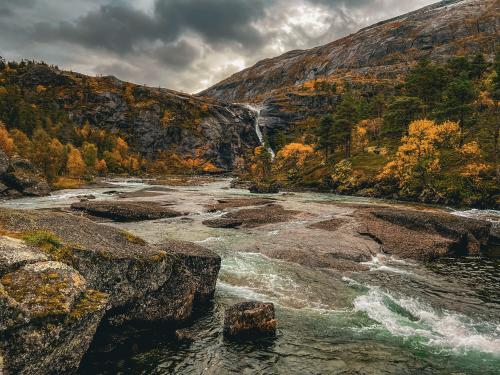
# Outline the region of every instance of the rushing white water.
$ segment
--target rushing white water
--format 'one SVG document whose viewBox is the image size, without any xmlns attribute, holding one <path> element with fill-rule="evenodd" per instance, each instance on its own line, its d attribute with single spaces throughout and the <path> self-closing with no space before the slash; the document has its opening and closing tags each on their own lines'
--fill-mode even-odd
<svg viewBox="0 0 500 375">
<path fill-rule="evenodd" d="M 255 121 L 255 131 L 262 146 L 266 146 L 265 143 L 263 134 L 260 128 L 260 124 L 261 112 L 262 108 L 261 107 L 257 107 L 250 104 L 245 104 L 245 106 L 256 114 Z M 271 147 L 270 148 L 267 144 L 267 149 L 273 159 L 275 158 L 275 154 Z"/>
<path fill-rule="evenodd" d="M 495 354 L 500 354 L 500 325 L 489 322 L 476 322 L 470 318 L 457 313 L 444 311 L 439 312 L 422 302 L 410 297 L 397 298 L 377 287 L 368 286 L 369 292 L 354 299 L 354 310 L 364 312 L 373 320 L 379 323 L 393 335 L 409 338 L 421 338 L 431 346 L 446 347 L 459 352 L 474 350 Z"/>
</svg>

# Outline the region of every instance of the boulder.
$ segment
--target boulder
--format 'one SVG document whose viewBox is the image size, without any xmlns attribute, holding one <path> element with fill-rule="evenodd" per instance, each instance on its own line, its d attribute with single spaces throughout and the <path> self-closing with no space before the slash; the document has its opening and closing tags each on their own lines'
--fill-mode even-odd
<svg viewBox="0 0 500 375">
<path fill-rule="evenodd" d="M 250 301 L 236 304 L 226 309 L 224 316 L 224 326 L 223 331 L 225 336 L 230 338 L 235 337 L 261 335 L 275 335 L 276 331 L 277 323 L 274 306 L 272 303 L 265 303 L 257 301 Z"/>
<path fill-rule="evenodd" d="M 9 167 L 6 173 L 2 177 L 2 181 L 5 185 L 18 191 L 24 195 L 33 196 L 45 196 L 50 194 L 50 188 L 44 177 L 40 175 L 32 164 L 28 160 L 17 157 L 11 159 Z"/>
<path fill-rule="evenodd" d="M 244 209 L 238 211 L 226 213 L 222 217 L 203 221 L 203 224 L 210 227 L 227 228 L 240 227 L 238 226 L 247 227 L 256 227 L 267 224 L 272 223 L 286 222 L 296 216 L 300 212 L 291 210 L 285 210 L 281 205 L 273 204 L 269 204 L 264 206 L 256 208 Z"/>
<path fill-rule="evenodd" d="M 126 222 L 149 220 L 154 220 L 181 216 L 183 214 L 154 202 L 139 202 L 105 201 L 84 201 L 70 205 L 72 209 L 75 210 L 83 211 L 93 216 L 101 217 L 111 219 L 115 221 Z"/>
<path fill-rule="evenodd" d="M 278 184 L 273 182 L 274 183 L 255 183 L 250 186 L 249 190 L 251 193 L 258 194 L 275 194 L 279 193 L 279 186 Z"/>
<path fill-rule="evenodd" d="M 212 298 L 215 292 L 217 278 L 221 265 L 221 259 L 219 255 L 210 250 L 198 245 L 189 242 L 171 240 L 160 245 L 159 248 L 169 254 L 177 256 L 185 267 L 187 268 L 195 280 L 196 286 L 196 298 L 201 301 L 206 301 Z"/>
<path fill-rule="evenodd" d="M 10 161 L 7 155 L 1 149 L 0 151 L 0 176 L 3 176 L 8 170 L 10 166 Z"/>
<path fill-rule="evenodd" d="M 20 262 L 14 259 L 9 262 L 11 268 L 16 264 L 19 268 L 1 275 L 0 282 L 0 353 L 3 358 L 0 362 L 0 372 L 16 374 L 68 373 L 76 372 L 83 357 L 106 310 L 107 298 L 106 294 L 90 289 L 84 277 L 72 268 L 60 262 L 43 261 L 21 265 L 23 263 L 36 261 L 33 256 L 28 256 Z M 18 252 L 14 246 L 13 253 Z"/>
</svg>

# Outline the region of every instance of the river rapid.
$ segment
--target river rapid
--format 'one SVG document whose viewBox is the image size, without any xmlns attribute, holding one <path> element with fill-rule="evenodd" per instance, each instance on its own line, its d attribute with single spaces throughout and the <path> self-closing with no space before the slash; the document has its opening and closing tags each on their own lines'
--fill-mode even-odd
<svg viewBox="0 0 500 375">
<path fill-rule="evenodd" d="M 284 243 L 293 246 L 289 233 L 302 233 L 309 220 L 307 215 L 295 221 L 248 229 L 217 229 L 204 226 L 201 222 L 222 213 L 207 213 L 202 205 L 216 199 L 250 195 L 246 191 L 228 188 L 230 180 L 222 179 L 206 183 L 180 186 L 176 184 L 156 186 L 137 181 L 110 181 L 110 187 L 61 191 L 45 198 L 26 198 L 4 202 L 2 206 L 25 209 L 50 208 L 64 208 L 77 201 L 77 195 L 92 194 L 98 199 L 119 199 L 117 193 L 149 190 L 150 197 L 130 199 L 158 200 L 171 203 L 178 210 L 189 212 L 187 217 L 135 223 L 106 223 L 129 231 L 152 243 L 160 243 L 167 238 L 192 241 L 211 249 L 223 258 L 213 307 L 197 313 L 197 318 L 188 328 L 196 338 L 192 343 L 178 342 L 168 331 L 158 327 L 126 327 L 102 337 L 82 363 L 81 374 L 451 374 L 500 374 L 500 259 L 496 257 L 445 258 L 428 264 L 378 255 L 366 263 L 370 271 L 342 273 L 326 269 L 314 269 L 266 256 L 266 249 Z M 223 308 L 247 298 L 275 302 L 279 333 L 275 339 L 260 339 L 250 343 L 227 342 L 222 336 Z M 303 211 L 315 217 L 328 217 L 331 201 L 380 203 L 367 199 L 315 193 L 299 193 L 292 195 L 272 195 L 288 208 Z M 484 218 L 499 226 L 500 212 L 473 210 L 453 213 L 464 216 Z M 311 238 L 311 246 L 318 240 Z"/>
</svg>

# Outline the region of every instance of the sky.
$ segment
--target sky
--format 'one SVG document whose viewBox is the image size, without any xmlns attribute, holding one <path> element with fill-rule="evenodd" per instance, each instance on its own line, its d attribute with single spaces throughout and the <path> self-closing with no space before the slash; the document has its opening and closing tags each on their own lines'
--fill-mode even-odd
<svg viewBox="0 0 500 375">
<path fill-rule="evenodd" d="M 0 55 L 8 60 L 32 59 L 41 60 L 65 69 L 93 75 L 114 75 L 123 80 L 151 86 L 168 88 L 189 93 L 196 93 L 245 68 L 264 58 L 274 57 L 292 49 L 306 49 L 333 41 L 374 23 L 431 4 L 437 0 L 0 0 Z"/>
</svg>

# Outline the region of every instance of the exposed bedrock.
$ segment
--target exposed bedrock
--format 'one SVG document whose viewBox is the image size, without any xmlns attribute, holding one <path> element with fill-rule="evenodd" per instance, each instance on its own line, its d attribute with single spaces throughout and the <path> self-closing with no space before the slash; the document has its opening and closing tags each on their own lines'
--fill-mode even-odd
<svg viewBox="0 0 500 375">
<path fill-rule="evenodd" d="M 193 244 L 171 242 L 160 247 L 149 245 L 143 240 L 119 229 L 95 223 L 88 219 L 68 213 L 45 210 L 25 211 L 0 209 L 0 228 L 4 236 L 0 237 L 0 323 L 2 367 L 5 373 L 28 374 L 73 372 L 78 366 L 81 358 L 87 349 L 102 319 L 113 325 L 134 321 L 175 323 L 189 318 L 194 306 L 205 302 L 212 297 L 221 259 L 208 250 Z"/>
<path fill-rule="evenodd" d="M 94 216 L 106 218 L 116 221 L 123 222 L 128 222 L 148 220 L 153 220 L 181 216 L 181 213 L 164 206 L 156 202 L 134 202 L 112 201 L 82 201 L 84 202 L 73 203 L 70 207 L 74 210 L 82 211 Z"/>
</svg>

